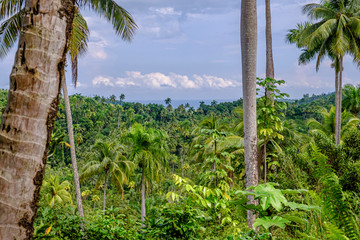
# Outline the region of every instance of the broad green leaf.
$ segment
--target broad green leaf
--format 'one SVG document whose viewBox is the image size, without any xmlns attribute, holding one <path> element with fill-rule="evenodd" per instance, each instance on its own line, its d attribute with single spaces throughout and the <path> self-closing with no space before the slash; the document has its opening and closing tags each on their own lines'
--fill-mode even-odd
<svg viewBox="0 0 360 240">
<path fill-rule="evenodd" d="M 275 226 L 279 227 L 283 229 L 285 228 L 285 224 L 291 223 L 290 222 L 290 221 L 284 218 L 277 216 L 276 216 L 271 219 L 270 217 L 257 218 L 255 221 L 253 226 L 256 227 L 257 227 L 261 226 L 268 230 L 270 227 Z"/>
</svg>

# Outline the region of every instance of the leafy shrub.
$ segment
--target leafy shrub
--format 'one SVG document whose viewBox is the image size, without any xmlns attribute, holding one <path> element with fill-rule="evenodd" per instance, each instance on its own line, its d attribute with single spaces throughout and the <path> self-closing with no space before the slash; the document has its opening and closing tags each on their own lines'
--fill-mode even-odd
<svg viewBox="0 0 360 240">
<path fill-rule="evenodd" d="M 146 235 L 150 237 L 154 237 L 156 239 L 199 239 L 200 225 L 202 219 L 199 215 L 199 211 L 195 209 L 190 205 L 182 204 L 180 203 L 176 205 L 170 205 L 163 208 L 156 219 L 148 219 L 147 224 Z"/>
</svg>

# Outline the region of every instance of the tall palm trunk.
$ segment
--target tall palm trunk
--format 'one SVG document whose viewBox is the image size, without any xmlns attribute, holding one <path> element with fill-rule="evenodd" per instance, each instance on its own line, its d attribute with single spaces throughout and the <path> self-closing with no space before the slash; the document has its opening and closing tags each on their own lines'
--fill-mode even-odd
<svg viewBox="0 0 360 240">
<path fill-rule="evenodd" d="M 339 145 L 338 144 L 340 143 L 341 129 L 341 115 L 340 96 L 340 80 L 339 78 L 341 70 L 336 67 L 335 68 L 335 110 L 336 108 L 335 115 L 335 144 Z"/>
<path fill-rule="evenodd" d="M 336 96 L 336 106 L 335 133 L 335 144 L 338 145 L 340 144 L 341 134 L 341 124 L 342 104 L 342 85 L 343 65 L 343 57 L 340 57 L 339 67 L 338 74 L 338 80 Z"/>
<path fill-rule="evenodd" d="M 269 78 L 274 78 L 274 64 L 273 57 L 272 40 L 272 36 L 271 17 L 271 9 L 270 0 L 265 0 L 266 10 L 266 77 Z M 266 89 L 265 93 L 267 97 L 271 99 L 273 102 L 273 98 L 270 96 L 273 92 Z"/>
<path fill-rule="evenodd" d="M 256 64 L 257 42 L 257 19 L 256 0 L 242 0 L 241 9 L 241 41 L 242 63 L 243 98 L 244 124 L 244 138 L 245 160 L 245 171 L 246 175 L 245 184 L 247 188 L 258 184 L 257 152 L 257 127 L 256 120 L 257 122 L 256 111 Z M 248 211 L 247 216 L 248 226 L 252 229 L 256 217 L 253 211 Z M 248 196 L 249 203 L 256 204 L 253 196 Z"/>
<path fill-rule="evenodd" d="M 145 190 L 145 167 L 142 167 L 142 171 L 141 188 L 141 221 L 144 222 L 145 220 L 146 215 L 146 211 L 145 198 L 146 198 L 145 193 L 146 195 Z M 142 226 L 144 227 L 145 225 L 143 224 Z"/>
<path fill-rule="evenodd" d="M 79 214 L 80 217 L 84 217 L 83 207 L 82 204 L 81 191 L 80 187 L 78 170 L 76 156 L 74 139 L 73 128 L 72 118 L 70 104 L 67 88 L 65 76 L 62 82 L 62 85 L 66 114 L 69 140 L 71 148 L 70 150 L 72 163 L 72 167 L 74 179 L 74 183 L 75 191 L 76 195 L 77 207 Z"/>
<path fill-rule="evenodd" d="M 264 154 L 263 158 L 264 162 L 264 181 L 266 184 L 267 180 L 267 167 L 268 169 L 267 164 L 267 141 L 265 138 L 264 143 Z"/>
<path fill-rule="evenodd" d="M 104 187 L 103 203 L 103 214 L 105 214 L 106 206 L 106 198 L 107 182 L 107 171 L 105 171 L 105 174 Z"/>
<path fill-rule="evenodd" d="M 10 87 L 6 109 L 2 117 L 0 137 L 0 187 L 1 191 L 0 198 L 0 239 L 31 239 L 33 234 L 33 225 L 38 207 L 39 194 L 42 183 L 51 133 L 57 114 L 58 97 L 63 76 L 68 42 L 71 30 L 71 25 L 74 15 L 74 5 L 72 0 L 55 0 L 51 1 L 45 0 L 25 0 L 25 12 L 22 22 L 23 27 L 20 34 L 18 48 L 10 78 Z"/>
</svg>

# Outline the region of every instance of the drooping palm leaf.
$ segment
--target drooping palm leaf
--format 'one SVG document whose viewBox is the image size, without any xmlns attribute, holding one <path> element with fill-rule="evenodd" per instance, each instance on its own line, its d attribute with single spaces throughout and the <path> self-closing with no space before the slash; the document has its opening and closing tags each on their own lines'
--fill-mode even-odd
<svg viewBox="0 0 360 240">
<path fill-rule="evenodd" d="M 19 11 L 14 15 L 9 18 L 3 22 L 2 23 L 0 27 L 0 58 L 4 58 L 13 46 L 17 40 L 18 39 L 19 31 L 21 27 L 21 20 L 23 13 L 23 11 Z"/>
<path fill-rule="evenodd" d="M 0 0 L 0 20 L 6 19 L 11 17 L 11 16 L 15 15 L 20 12 L 23 6 L 24 0 Z"/>
<path fill-rule="evenodd" d="M 121 36 L 123 40 L 131 41 L 137 28 L 137 26 L 135 22 L 131 16 L 130 13 L 120 6 L 113 0 L 79 0 L 78 2 L 79 6 L 87 6 L 91 9 L 98 13 L 100 16 L 105 18 L 112 23 L 114 29 L 116 33 Z"/>
<path fill-rule="evenodd" d="M 74 17 L 72 27 L 72 31 L 71 36 L 69 42 L 69 50 L 68 50 L 71 58 L 72 74 L 72 80 L 75 86 L 76 86 L 78 77 L 78 57 L 85 53 L 87 50 L 87 44 L 90 32 L 89 31 L 88 26 L 86 21 L 78 10 L 77 11 Z"/>
</svg>

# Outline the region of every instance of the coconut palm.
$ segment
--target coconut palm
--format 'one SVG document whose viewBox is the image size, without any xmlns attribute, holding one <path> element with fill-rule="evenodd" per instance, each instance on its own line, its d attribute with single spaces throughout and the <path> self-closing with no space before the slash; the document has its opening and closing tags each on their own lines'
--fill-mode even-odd
<svg viewBox="0 0 360 240">
<path fill-rule="evenodd" d="M 307 125 L 309 128 L 311 132 L 319 132 L 319 131 L 329 136 L 334 136 L 335 132 L 335 117 L 336 119 L 335 107 L 331 107 L 331 108 L 328 112 L 325 108 L 320 111 L 322 117 L 322 121 L 318 121 L 314 119 L 311 119 L 307 120 Z M 360 118 L 359 120 L 356 116 L 355 118 L 351 113 L 345 111 L 342 115 L 341 123 L 342 127 L 342 132 L 343 134 L 347 131 L 351 129 L 351 127 L 355 125 L 360 123 Z"/>
<path fill-rule="evenodd" d="M 218 180 L 215 172 L 219 165 L 228 175 L 230 179 L 234 180 L 233 172 L 234 170 L 231 163 L 231 158 L 226 156 L 225 152 L 235 156 L 239 154 L 243 155 L 243 151 L 244 141 L 242 137 L 234 135 L 226 131 L 226 125 L 220 123 L 219 119 L 213 114 L 209 117 L 204 119 L 200 122 L 200 126 L 193 131 L 193 135 L 198 135 L 193 140 L 190 154 L 193 155 L 195 161 L 198 162 L 200 167 L 210 169 L 212 173 L 206 175 L 211 176 L 211 181 L 207 184 L 212 185 L 217 184 Z M 233 185 L 233 181 L 228 182 L 231 188 Z M 215 176 L 215 181 L 213 181 L 213 176 Z"/>
<path fill-rule="evenodd" d="M 71 11 L 66 12 L 67 21 L 63 21 L 63 32 L 59 29 L 59 33 L 66 34 L 64 45 L 59 44 L 59 60 L 53 62 L 61 63 L 57 67 L 47 68 L 54 72 L 65 67 L 64 56 L 64 52 L 61 48 L 68 50 L 71 60 L 73 79 L 76 86 L 77 76 L 77 59 L 80 54 L 86 50 L 86 44 L 88 31 L 86 23 L 79 10 L 73 3 L 75 2 L 79 7 L 88 7 L 111 22 L 114 28 L 115 32 L 125 40 L 131 40 L 136 29 L 136 25 L 129 13 L 118 5 L 115 1 L 109 0 L 97 1 L 99 0 L 79 0 L 71 3 L 63 4 L 54 3 L 55 8 L 59 7 L 48 12 L 54 11 L 59 13 L 59 18 L 63 20 L 63 15 L 59 9 L 68 9 Z M 22 28 L 22 20 L 28 13 L 34 23 L 32 9 L 35 9 L 35 15 L 39 14 L 39 9 L 43 4 L 40 2 L 32 2 L 28 1 L 28 6 L 35 4 L 33 8 L 29 7 L 27 12 L 24 7 L 26 0 L 13 0 L 11 1 L 2 1 L 0 4 L 0 21 L 3 20 L 0 27 L 0 58 L 5 56 L 17 40 L 20 35 L 20 31 Z M 67 95 L 65 75 L 63 71 L 59 73 L 60 77 L 56 79 L 61 82 L 64 95 L 68 127 L 69 137 L 71 148 L 71 155 L 78 210 L 80 216 L 84 217 L 81 199 L 80 188 L 77 171 L 75 148 L 73 137 L 71 114 L 69 104 L 69 98 Z M 20 64 L 25 66 L 30 75 L 28 79 L 35 74 L 33 69 L 29 70 L 28 65 L 24 65 L 25 58 L 26 42 L 31 38 L 24 38 L 24 45 L 19 45 L 19 49 L 22 47 L 23 54 L 18 56 Z M 54 94 L 44 93 L 50 97 L 46 107 L 53 110 L 57 103 L 54 99 L 59 94 L 54 92 L 60 90 L 53 87 L 61 84 L 50 84 L 53 88 Z M 39 64 L 37 60 L 43 57 L 35 55 L 34 59 L 35 63 L 34 67 Z M 54 26 L 50 26 L 50 22 L 46 22 L 51 29 L 50 35 L 54 33 Z M 16 91 L 17 85 L 16 80 L 14 85 L 10 84 L 10 91 L 13 87 Z M 43 129 L 51 130 L 51 123 L 55 118 Z M 35 49 L 35 52 L 44 52 L 40 49 Z M 49 133 L 46 141 L 50 142 Z M 44 103 L 40 97 L 40 104 Z M 60 37 L 55 36 L 54 41 Z M 66 33 L 71 29 L 71 34 Z M 37 86 L 34 81 L 32 86 Z M 19 76 L 25 76 L 22 72 Z M 48 117 L 43 121 L 49 121 Z M 35 34 L 39 31 L 36 28 Z M 27 85 L 30 91 L 32 88 Z M 49 113 L 49 109 L 44 112 Z M 48 145 L 45 142 L 43 146 Z M 19 101 L 26 102 L 21 99 Z M 5 115 L 5 119 L 9 116 Z M 27 32 L 31 35 L 33 33 Z"/>
<path fill-rule="evenodd" d="M 10 87 L 6 109 L 2 117 L 2 125 L 4 130 L 0 134 L 0 150 L 5 153 L 0 157 L 0 169 L 5 170 L 0 172 L 0 187 L 2 191 L 0 198 L 0 221 L 6 228 L 0 227 L 0 239 L 31 239 L 33 232 L 32 226 L 38 206 L 39 193 L 42 182 L 47 154 L 47 148 L 51 137 L 51 133 L 56 116 L 60 83 L 63 79 L 65 62 L 65 52 L 70 36 L 69 31 L 73 20 L 74 6 L 72 1 L 54 0 L 49 4 L 48 0 L 30 1 L 32 0 L 18 1 L 0 1 L 0 18 L 9 24 L 16 18 L 16 25 L 23 15 L 22 27 L 25 31 L 20 31 L 18 43 L 18 48 L 10 78 Z M 12 36 L 18 34 L 18 30 L 6 31 L 1 27 L 1 42 L 4 38 L 11 42 L 15 42 Z M 26 9 L 22 10 L 22 6 L 18 2 L 26 2 Z M 21 16 L 13 17 L 15 13 L 22 12 Z"/>
<path fill-rule="evenodd" d="M 145 185 L 146 181 L 154 179 L 159 178 L 161 169 L 162 170 L 167 166 L 166 162 L 166 158 L 169 154 L 168 147 L 165 141 L 167 137 L 165 133 L 161 131 L 150 128 L 147 129 L 139 124 L 134 124 L 131 129 L 131 130 L 126 136 L 126 140 L 131 144 L 131 148 L 129 156 L 129 159 L 136 163 L 141 172 L 141 221 L 144 222 L 146 215 L 146 209 L 145 202 L 146 198 L 145 193 L 146 192 Z"/>
<path fill-rule="evenodd" d="M 342 85 L 343 59 L 346 54 L 353 55 L 354 61 L 359 64 L 360 56 L 359 46 L 360 40 L 360 16 L 359 12 L 360 8 L 359 2 L 354 0 L 324 0 L 319 3 L 308 4 L 304 6 L 303 11 L 306 14 L 313 20 L 318 22 L 308 22 L 298 25 L 297 29 L 292 29 L 286 38 L 292 43 L 296 43 L 298 47 L 303 48 L 303 52 L 300 56 L 299 63 L 306 63 L 317 57 L 316 67 L 318 71 L 321 60 L 327 55 L 332 59 L 335 72 L 335 86 L 336 98 L 335 102 L 336 108 L 335 143 L 339 144 L 341 136 L 341 117 Z"/>
<path fill-rule="evenodd" d="M 343 108 L 354 114 L 357 118 L 357 116 L 360 111 L 360 85 L 356 86 L 349 84 L 347 85 L 345 85 L 344 89 L 343 100 L 342 104 Z"/>
<path fill-rule="evenodd" d="M 43 195 L 43 199 L 46 205 L 47 205 L 51 208 L 58 208 L 63 206 L 69 203 L 70 203 L 71 205 L 72 201 L 71 195 L 69 191 L 71 186 L 71 184 L 67 181 L 60 182 L 59 176 L 54 176 L 50 175 L 50 176 L 44 179 L 42 188 L 41 190 Z"/>
<path fill-rule="evenodd" d="M 108 181 L 110 177 L 111 182 L 118 190 L 123 195 L 123 184 L 126 184 L 135 166 L 133 162 L 127 160 L 123 153 L 124 148 L 120 145 L 118 145 L 114 142 L 109 140 L 104 141 L 99 139 L 92 147 L 92 151 L 87 157 L 88 161 L 82 169 L 82 174 L 80 175 L 80 179 L 82 182 L 87 179 L 91 177 L 97 177 L 98 179 L 95 188 L 96 191 L 103 182 L 103 189 L 104 193 L 103 198 L 103 208 L 104 214 L 106 207 L 106 193 Z"/>
<path fill-rule="evenodd" d="M 256 120 L 257 122 L 256 111 L 256 77 L 257 33 L 257 13 L 256 0 L 241 0 L 241 39 L 242 65 L 243 97 L 244 101 L 243 105 L 244 117 L 244 132 L 245 140 L 244 138 L 245 156 L 245 168 L 246 178 L 245 183 L 246 187 L 254 186 L 258 184 L 257 150 L 257 127 Z M 248 226 L 252 229 L 256 217 L 252 210 L 247 212 Z M 250 204 L 257 204 L 253 197 L 248 197 Z"/>
<path fill-rule="evenodd" d="M 200 126 L 194 129 L 192 134 L 196 136 L 193 141 L 191 148 L 191 152 L 197 162 L 203 164 L 208 156 L 219 157 L 220 153 L 219 149 L 219 142 L 223 141 L 227 133 L 224 131 L 226 126 L 221 124 L 218 118 L 213 112 L 210 117 L 205 118 L 200 122 Z M 213 173 L 216 169 L 216 161 L 214 161 L 210 167 L 210 168 Z"/>
</svg>

